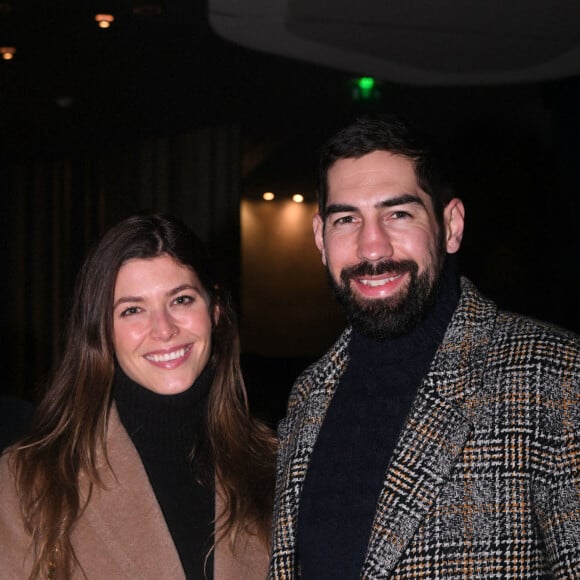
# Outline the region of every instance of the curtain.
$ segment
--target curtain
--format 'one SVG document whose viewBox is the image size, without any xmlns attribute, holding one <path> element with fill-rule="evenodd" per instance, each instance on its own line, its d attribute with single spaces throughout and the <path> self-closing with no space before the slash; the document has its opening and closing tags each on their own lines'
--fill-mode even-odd
<svg viewBox="0 0 580 580">
<path fill-rule="evenodd" d="M 88 249 L 108 227 L 132 213 L 145 210 L 172 213 L 190 225 L 207 244 L 218 265 L 218 272 L 236 298 L 239 293 L 240 250 L 239 195 L 240 131 L 236 125 L 200 129 L 178 135 L 115 146 L 105 152 L 88 151 L 57 159 L 10 159 L 5 157 L 0 160 L 0 182 L 3 204 L 1 225 L 6 259 L 1 295 L 3 304 L 2 373 L 2 394 L 34 399 L 35 391 L 42 389 L 61 353 L 63 333 L 75 278 Z"/>
</svg>

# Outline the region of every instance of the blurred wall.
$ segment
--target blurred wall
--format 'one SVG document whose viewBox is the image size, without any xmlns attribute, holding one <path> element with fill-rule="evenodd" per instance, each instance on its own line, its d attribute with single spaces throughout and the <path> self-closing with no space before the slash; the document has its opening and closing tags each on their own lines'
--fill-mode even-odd
<svg viewBox="0 0 580 580">
<path fill-rule="evenodd" d="M 296 203 L 288 200 L 267 202 L 263 201 L 243 200 L 241 206 L 242 257 L 241 300 L 241 334 L 243 351 L 274 357 L 291 357 L 318 356 L 333 342 L 344 326 L 343 317 L 328 289 L 324 269 L 312 235 L 312 217 L 316 210 L 316 203 Z"/>
</svg>

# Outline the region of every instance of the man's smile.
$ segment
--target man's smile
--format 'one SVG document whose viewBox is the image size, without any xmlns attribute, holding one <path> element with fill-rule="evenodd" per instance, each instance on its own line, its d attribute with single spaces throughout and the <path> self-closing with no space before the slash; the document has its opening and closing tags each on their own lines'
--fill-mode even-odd
<svg viewBox="0 0 580 580">
<path fill-rule="evenodd" d="M 374 278 L 357 278 L 357 282 L 363 285 L 373 287 L 383 286 L 387 284 L 396 280 L 404 275 L 404 273 L 394 275 L 390 277 Z"/>
</svg>

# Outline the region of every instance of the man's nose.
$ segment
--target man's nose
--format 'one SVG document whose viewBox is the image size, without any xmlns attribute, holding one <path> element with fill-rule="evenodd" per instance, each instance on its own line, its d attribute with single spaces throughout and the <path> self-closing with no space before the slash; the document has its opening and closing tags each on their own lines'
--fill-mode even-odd
<svg viewBox="0 0 580 580">
<path fill-rule="evenodd" d="M 389 259 L 393 257 L 393 246 L 388 232 L 382 225 L 379 220 L 373 220 L 364 222 L 359 231 L 358 240 L 357 255 L 360 260 L 371 261 L 379 261 L 385 259 Z"/>
</svg>

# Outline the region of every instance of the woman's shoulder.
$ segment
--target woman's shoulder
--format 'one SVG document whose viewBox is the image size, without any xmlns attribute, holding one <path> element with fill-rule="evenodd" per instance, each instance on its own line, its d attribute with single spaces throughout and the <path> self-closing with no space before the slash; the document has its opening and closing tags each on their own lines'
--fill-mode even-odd
<svg viewBox="0 0 580 580">
<path fill-rule="evenodd" d="M 258 580 L 266 578 L 269 562 L 269 552 L 256 534 L 243 533 L 236 540 L 234 546 L 231 546 L 229 536 L 216 541 L 214 560 L 214 580 Z"/>
<path fill-rule="evenodd" d="M 2 499 L 2 504 L 6 501 L 7 497 L 16 496 L 15 483 L 15 468 L 14 464 L 15 454 L 13 448 L 5 449 L 0 456 L 0 496 Z"/>
<path fill-rule="evenodd" d="M 23 573 L 31 568 L 30 556 L 30 549 L 31 539 L 24 526 L 19 498 L 16 488 L 13 459 L 14 455 L 13 450 L 9 448 L 0 456 L 0 544 L 2 548 L 2 558 L 0 558 L 0 578 L 21 578 L 29 575 Z"/>
</svg>

